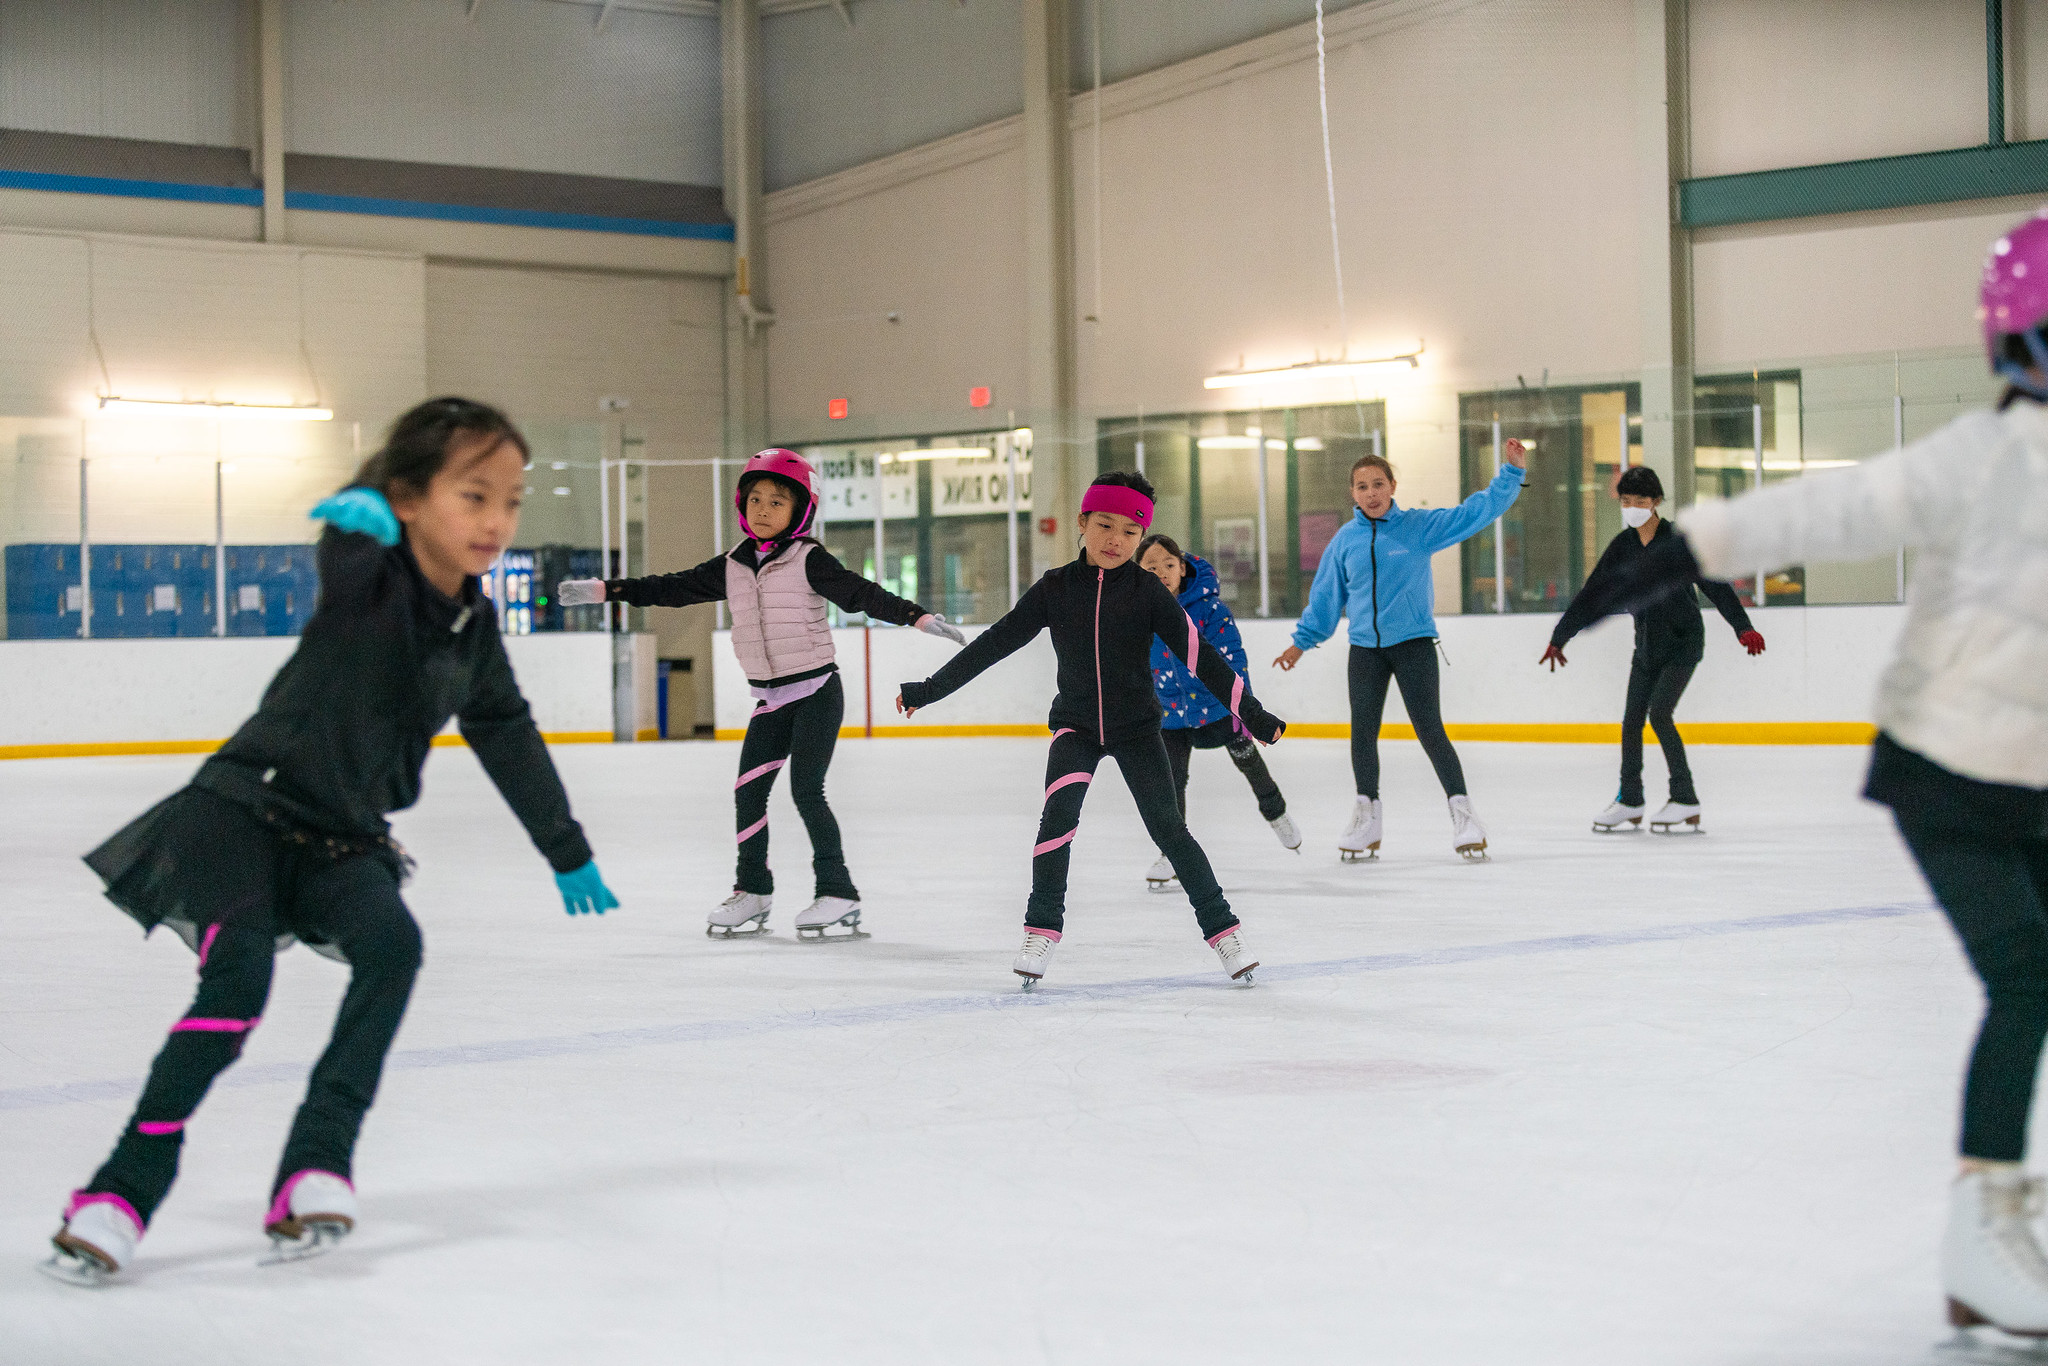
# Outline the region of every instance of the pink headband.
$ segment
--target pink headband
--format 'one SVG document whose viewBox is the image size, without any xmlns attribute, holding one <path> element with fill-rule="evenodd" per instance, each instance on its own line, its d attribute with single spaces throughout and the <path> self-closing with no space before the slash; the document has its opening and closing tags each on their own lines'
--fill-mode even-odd
<svg viewBox="0 0 2048 1366">
<path fill-rule="evenodd" d="M 1082 515 L 1099 511 L 1125 516 L 1142 526 L 1148 529 L 1154 513 L 1154 502 L 1134 489 L 1119 485 L 1091 485 L 1084 496 L 1081 508 Z"/>
</svg>

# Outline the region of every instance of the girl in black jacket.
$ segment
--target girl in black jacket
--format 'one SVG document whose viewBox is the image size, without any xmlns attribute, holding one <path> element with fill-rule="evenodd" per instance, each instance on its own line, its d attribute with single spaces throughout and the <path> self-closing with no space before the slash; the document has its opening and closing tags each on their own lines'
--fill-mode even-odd
<svg viewBox="0 0 2048 1366">
<path fill-rule="evenodd" d="M 1704 625 L 1693 587 L 1706 594 L 1753 657 L 1766 647 L 1728 583 L 1699 577 L 1686 589 L 1635 610 L 1635 643 L 1622 725 L 1620 787 L 1615 799 L 1594 821 L 1593 830 L 1603 833 L 1640 828 L 1645 812 L 1642 732 L 1646 719 L 1657 736 L 1669 770 L 1669 800 L 1650 821 L 1656 833 L 1700 833 L 1701 808 L 1673 711 L 1704 654 Z M 1675 537 L 1675 531 L 1656 511 L 1664 492 L 1654 468 L 1633 465 L 1621 473 L 1614 486 L 1628 524 L 1607 547 L 1581 590 L 1563 614 L 1540 661 L 1554 670 L 1567 662 L 1562 650 L 1572 637 L 1599 618 L 1617 583 L 1628 576 L 1660 540 Z"/>
<path fill-rule="evenodd" d="M 1069 857 L 1087 787 L 1103 757 L 1114 757 L 1156 845 L 1166 855 L 1194 906 L 1200 927 L 1232 978 L 1248 982 L 1257 962 L 1251 959 L 1206 856 L 1187 830 L 1177 804 L 1172 771 L 1160 734 L 1161 711 L 1150 674 L 1150 642 L 1156 633 L 1257 741 L 1272 745 L 1285 729 L 1250 696 L 1243 679 L 1204 638 L 1160 580 L 1135 564 L 1134 552 L 1153 516 L 1153 488 L 1142 475 L 1114 472 L 1096 478 L 1081 504 L 1082 556 L 1047 573 L 1003 616 L 928 680 L 902 684 L 896 706 L 906 716 L 943 698 L 1049 629 L 1056 654 L 1058 690 L 1047 722 L 1053 730 L 1023 945 L 1014 969 L 1029 990 L 1041 977 L 1062 929 Z"/>
<path fill-rule="evenodd" d="M 351 966 L 351 983 L 283 1150 L 265 1223 L 281 1260 L 321 1251 L 354 1226 L 351 1155 L 421 961 L 421 934 L 398 894 L 409 863 L 384 817 L 415 802 L 430 743 L 451 717 L 550 865 L 571 914 L 615 907 L 509 666 L 492 605 L 476 582 L 515 534 L 528 448 L 502 413 L 463 399 L 437 399 L 406 413 L 349 488 L 312 510 L 327 526 L 319 540 L 320 598 L 296 651 L 269 685 L 257 714 L 177 792 L 87 856 L 112 901 L 148 929 L 167 923 L 198 952 L 198 994 L 157 1055 L 135 1111 L 106 1162 L 71 1199 L 47 1271 L 89 1285 L 124 1267 L 176 1174 L 185 1125 L 215 1077 L 235 1060 L 266 1005 L 275 951 L 297 939 Z"/>
</svg>

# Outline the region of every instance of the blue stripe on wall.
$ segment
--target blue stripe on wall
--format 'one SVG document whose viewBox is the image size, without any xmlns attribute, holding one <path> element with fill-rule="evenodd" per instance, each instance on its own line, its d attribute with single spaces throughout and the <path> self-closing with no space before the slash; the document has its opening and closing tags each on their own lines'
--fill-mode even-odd
<svg viewBox="0 0 2048 1366">
<path fill-rule="evenodd" d="M 610 216 L 478 207 L 287 190 L 287 209 L 635 235 L 733 242 L 734 230 L 730 224 L 674 222 Z M 38 172 L 0 170 L 0 189 L 17 189 L 261 207 L 262 190 Z"/>
</svg>

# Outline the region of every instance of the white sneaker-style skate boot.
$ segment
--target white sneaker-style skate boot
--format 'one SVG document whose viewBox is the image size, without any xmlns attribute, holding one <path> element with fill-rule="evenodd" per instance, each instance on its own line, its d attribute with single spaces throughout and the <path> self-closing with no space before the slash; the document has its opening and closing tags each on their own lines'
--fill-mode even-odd
<svg viewBox="0 0 2048 1366">
<path fill-rule="evenodd" d="M 1156 860 L 1146 874 L 1149 891 L 1158 892 L 1167 892 L 1175 889 L 1178 883 L 1178 876 L 1170 860 L 1162 854 Z"/>
<path fill-rule="evenodd" d="M 138 1216 L 126 1201 L 110 1194 L 75 1192 L 65 1216 L 63 1228 L 51 1239 L 56 1252 L 37 1266 L 47 1275 L 74 1285 L 99 1286 L 129 1264 L 144 1230 Z"/>
<path fill-rule="evenodd" d="M 1382 805 L 1380 800 L 1358 796 L 1350 822 L 1338 841 L 1341 861 L 1347 863 L 1377 860 L 1382 836 Z"/>
<path fill-rule="evenodd" d="M 1704 834 L 1701 824 L 1701 807 L 1697 804 L 1687 804 L 1669 801 L 1649 821 L 1651 832 L 1662 834 Z"/>
<path fill-rule="evenodd" d="M 867 932 L 860 930 L 861 907 L 858 901 L 840 897 L 819 897 L 798 916 L 795 923 L 799 940 L 813 942 L 828 939 L 856 939 L 869 937 Z M 846 933 L 832 934 L 827 931 L 842 927 Z"/>
<path fill-rule="evenodd" d="M 2016 1335 L 2048 1336 L 2048 1263 L 2030 1225 L 2043 1209 L 2043 1182 L 2028 1178 L 2018 1164 L 2001 1164 L 1958 1177 L 1951 1190 L 1951 1209 L 1942 1250 L 1942 1272 L 1951 1325 L 1964 1328 L 1987 1324 Z"/>
<path fill-rule="evenodd" d="M 1059 932 L 1027 926 L 1023 945 L 1013 967 L 1014 972 L 1022 979 L 1022 989 L 1028 991 L 1034 988 L 1044 976 L 1053 948 L 1060 938 Z"/>
<path fill-rule="evenodd" d="M 1299 827 L 1289 815 L 1284 813 L 1267 822 L 1283 846 L 1289 850 L 1299 852 L 1303 841 Z"/>
<path fill-rule="evenodd" d="M 1606 833 L 1640 831 L 1646 808 L 1643 804 L 1629 805 L 1617 800 L 1611 803 L 1593 820 L 1592 828 L 1595 832 Z"/>
<path fill-rule="evenodd" d="M 1251 955 L 1242 941 L 1239 931 L 1242 927 L 1235 927 L 1209 941 L 1217 953 L 1225 971 L 1234 980 L 1245 986 L 1253 985 L 1252 972 L 1259 964 Z"/>
<path fill-rule="evenodd" d="M 327 1252 L 354 1228 L 360 1211 L 352 1183 L 338 1174 L 310 1169 L 295 1173 L 284 1182 L 266 1218 L 266 1230 L 272 1241 L 272 1252 L 261 1264 L 270 1265 L 303 1259 Z"/>
<path fill-rule="evenodd" d="M 712 912 L 707 920 L 707 936 L 717 938 L 746 937 L 770 933 L 766 922 L 772 908 L 772 894 L 758 894 L 742 891 L 736 888 L 733 895 Z"/>
<path fill-rule="evenodd" d="M 1469 862 L 1488 861 L 1486 832 L 1473 809 L 1469 796 L 1462 794 L 1449 799 L 1448 805 L 1454 827 L 1454 849 Z"/>
</svg>

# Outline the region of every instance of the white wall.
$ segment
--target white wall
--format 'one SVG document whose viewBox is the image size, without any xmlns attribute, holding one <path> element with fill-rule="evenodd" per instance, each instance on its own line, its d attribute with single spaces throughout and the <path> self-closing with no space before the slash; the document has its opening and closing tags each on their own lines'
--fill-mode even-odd
<svg viewBox="0 0 2048 1366">
<path fill-rule="evenodd" d="M 0 0 L 0 127 L 219 146 L 246 145 L 251 135 L 246 60 L 248 46 L 242 0 L 32 0 Z"/>
<path fill-rule="evenodd" d="M 598 27 L 596 7 L 541 0 L 489 0 L 467 18 L 468 5 L 404 0 L 294 0 L 287 14 L 288 143 L 294 152 L 543 171 L 710 185 L 722 182 L 718 26 L 715 18 L 619 8 Z"/>
<path fill-rule="evenodd" d="M 1719 618 L 1708 613 L 1708 650 L 1679 711 L 1682 722 L 1869 722 L 1876 679 L 1903 621 L 1903 607 L 1772 608 L 1752 615 L 1769 648 L 1761 657 L 1748 657 Z M 1444 618 L 1439 621 L 1445 663 L 1440 670 L 1444 716 L 1452 724 L 1619 724 L 1634 636 L 1626 620 L 1612 619 L 1579 636 L 1567 649 L 1570 665 L 1555 673 L 1537 666 L 1557 618 L 1544 614 Z M 949 698 L 905 721 L 893 712 L 898 684 L 927 677 L 955 651 L 953 646 L 907 628 L 883 628 L 871 632 L 876 731 L 903 726 L 1043 726 L 1054 695 L 1054 655 L 1044 635 Z M 1289 644 L 1294 622 L 1239 620 L 1251 666 L 1249 684 L 1264 706 L 1291 723 L 1348 725 L 1347 644 L 1340 636 L 1309 653 L 1291 674 L 1269 664 Z M 716 652 L 717 726 L 721 732 L 743 729 L 753 702 L 725 632 Z M 866 701 L 862 630 L 833 633 L 847 698 L 845 726 L 862 726 Z M 1391 724 L 1408 720 L 1393 689 L 1385 718 Z"/>
<path fill-rule="evenodd" d="M 203 742 L 225 740 L 255 711 L 265 687 L 299 643 L 291 638 L 12 642 L 0 644 L 0 753 L 17 746 L 116 745 L 144 742 Z M 543 733 L 585 737 L 612 732 L 612 644 L 602 632 L 507 637 L 506 645 L 521 686 Z"/>
</svg>

